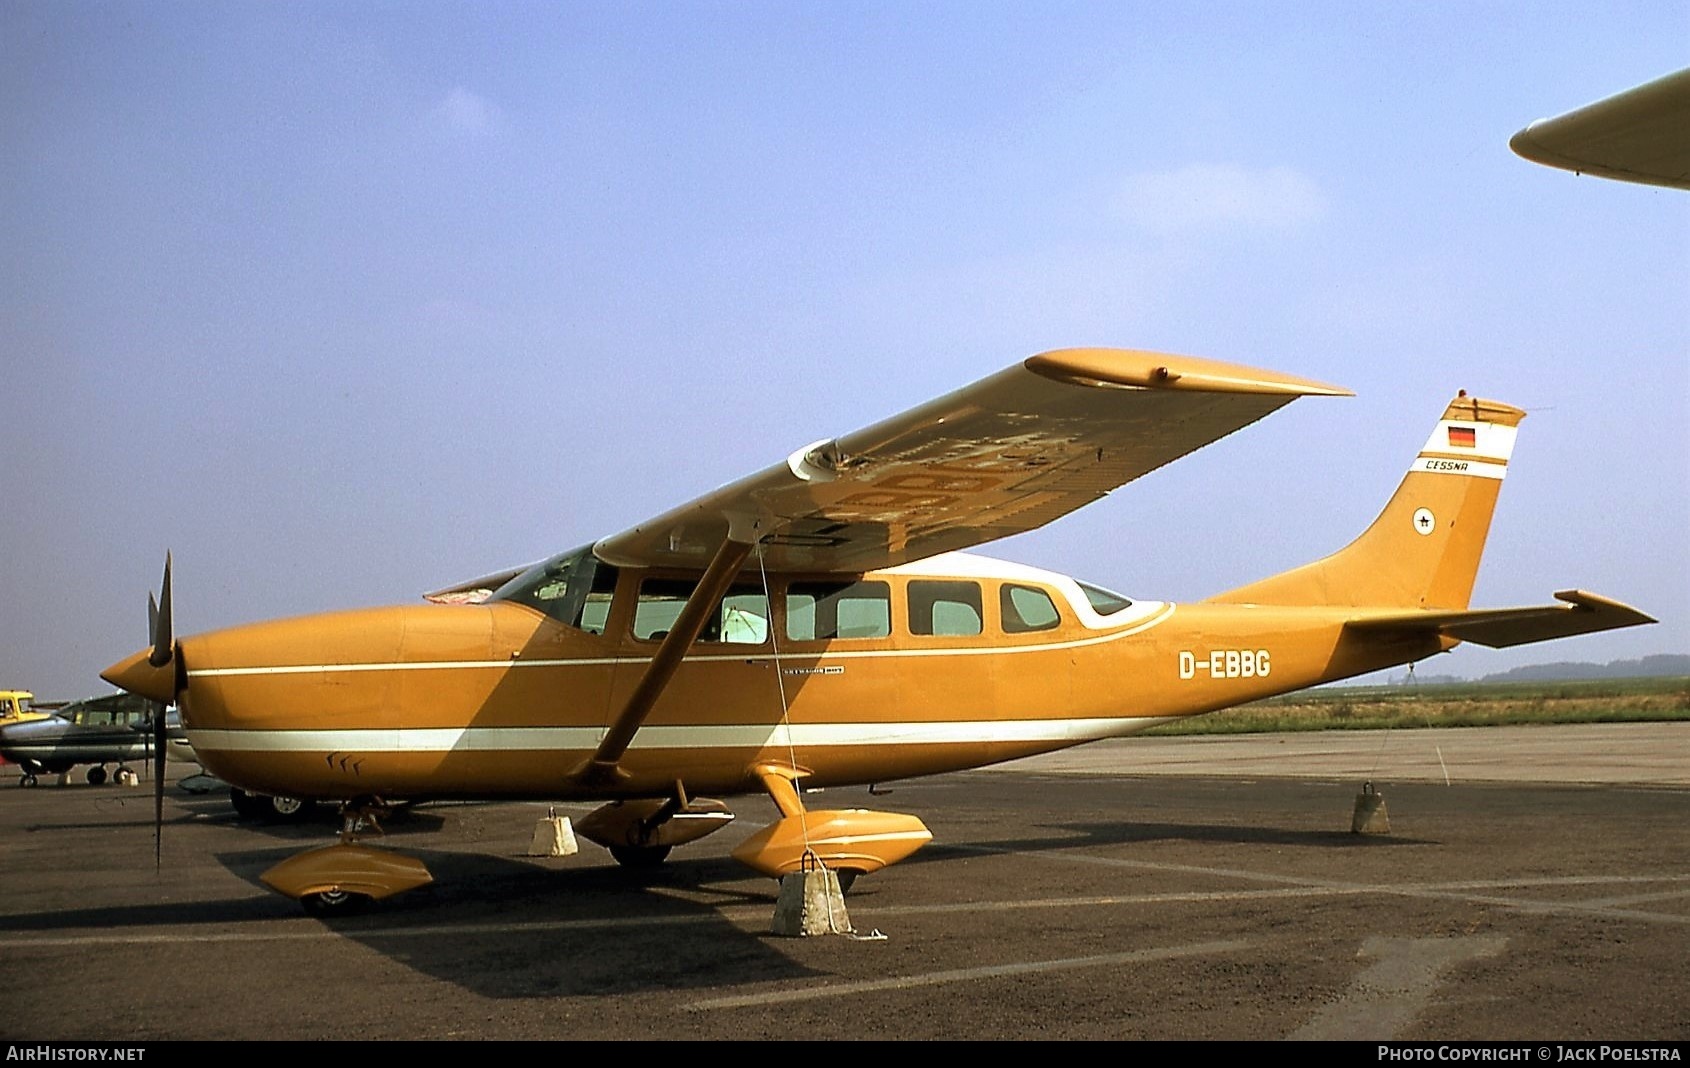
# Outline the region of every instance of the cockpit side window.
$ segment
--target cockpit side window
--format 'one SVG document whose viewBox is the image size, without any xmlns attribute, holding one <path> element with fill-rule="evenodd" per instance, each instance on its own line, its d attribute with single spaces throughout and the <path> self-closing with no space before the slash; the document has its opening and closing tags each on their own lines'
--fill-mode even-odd
<svg viewBox="0 0 1690 1068">
<path fill-rule="evenodd" d="M 528 569 L 506 583 L 488 597 L 489 601 L 508 600 L 534 608 L 562 623 L 597 635 L 604 632 L 617 579 L 617 568 L 598 560 L 589 547 L 556 556 Z"/>
<path fill-rule="evenodd" d="M 698 642 L 758 645 L 768 640 L 769 612 L 767 599 L 759 585 L 735 585 L 727 592 L 707 619 L 698 637 Z M 660 641 L 673 627 L 697 585 L 696 580 L 651 578 L 641 582 L 633 623 L 634 638 L 644 641 Z"/>
</svg>

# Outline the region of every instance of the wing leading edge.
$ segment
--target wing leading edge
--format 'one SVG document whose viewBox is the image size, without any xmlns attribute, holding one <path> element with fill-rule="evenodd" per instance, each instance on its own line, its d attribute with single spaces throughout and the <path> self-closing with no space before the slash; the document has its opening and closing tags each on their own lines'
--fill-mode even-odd
<svg viewBox="0 0 1690 1068">
<path fill-rule="evenodd" d="M 768 565 L 783 570 L 854 572 L 892 566 L 1035 529 L 1275 411 L 1301 395 L 1350 395 L 1342 388 L 1258 369 L 1192 357 L 1135 350 L 1087 348 L 1050 351 L 870 427 L 796 450 L 786 460 L 597 543 L 597 556 L 616 565 L 703 568 L 732 528 L 736 540 L 762 540 Z"/>
</svg>

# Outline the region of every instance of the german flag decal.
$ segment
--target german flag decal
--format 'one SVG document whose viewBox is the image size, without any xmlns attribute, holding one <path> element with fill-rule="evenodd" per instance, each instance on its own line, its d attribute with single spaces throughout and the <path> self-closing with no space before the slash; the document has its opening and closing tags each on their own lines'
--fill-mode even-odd
<svg viewBox="0 0 1690 1068">
<path fill-rule="evenodd" d="M 1464 447 L 1471 448 L 1476 447 L 1476 429 L 1472 427 L 1450 426 L 1448 430 L 1448 444 L 1453 447 Z"/>
</svg>

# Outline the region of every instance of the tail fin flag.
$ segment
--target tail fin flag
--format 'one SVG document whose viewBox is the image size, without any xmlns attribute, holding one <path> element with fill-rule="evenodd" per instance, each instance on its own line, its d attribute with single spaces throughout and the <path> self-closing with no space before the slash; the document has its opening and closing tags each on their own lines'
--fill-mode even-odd
<svg viewBox="0 0 1690 1068">
<path fill-rule="evenodd" d="M 1374 523 L 1348 546 L 1320 560 L 1209 598 L 1211 603 L 1375 607 L 1460 610 L 1467 609 L 1495 506 L 1525 411 L 1503 403 L 1471 397 L 1462 391 L 1448 406 L 1391 499 Z"/>
</svg>

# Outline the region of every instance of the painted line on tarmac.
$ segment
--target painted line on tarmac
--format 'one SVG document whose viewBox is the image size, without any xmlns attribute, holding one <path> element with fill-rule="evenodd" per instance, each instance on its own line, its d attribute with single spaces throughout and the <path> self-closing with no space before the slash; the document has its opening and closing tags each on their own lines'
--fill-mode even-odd
<svg viewBox="0 0 1690 1068">
<path fill-rule="evenodd" d="M 958 851 L 1041 859 L 1056 862 L 1181 873 L 1286 885 L 1312 892 L 1386 894 L 1410 898 L 1459 901 L 1500 906 L 1533 913 L 1599 917 L 1690 927 L 1690 915 L 1644 911 L 1587 902 L 1558 902 L 1519 897 L 1477 893 L 1471 891 L 1512 888 L 1642 884 L 1690 881 L 1690 874 L 1678 873 L 1648 876 L 1578 876 L 1483 880 L 1420 884 L 1368 884 L 1239 869 L 1154 862 L 1076 854 L 1026 853 L 989 847 L 953 846 Z"/>
<path fill-rule="evenodd" d="M 1679 925 L 1690 925 L 1690 916 L 1645 912 L 1616 907 L 1648 900 L 1674 900 L 1690 895 L 1690 889 L 1580 902 L 1561 903 L 1475 893 L 1482 890 L 1690 883 L 1690 875 L 1636 876 L 1580 876 L 1464 881 L 1421 885 L 1351 883 L 1294 878 L 1271 873 L 1089 857 L 1067 857 L 1070 862 L 1181 872 L 1291 884 L 1270 888 L 1103 895 L 938 904 L 873 906 L 862 902 L 859 915 L 939 915 L 1053 909 L 1097 908 L 1283 900 L 1384 894 L 1494 904 L 1529 911 L 1622 918 Z M 328 927 L 308 919 L 287 919 L 280 930 L 197 930 L 179 927 L 168 932 L 107 930 L 101 934 L 0 938 L 0 950 L 58 949 L 195 943 L 225 944 L 344 939 L 356 941 L 461 935 L 489 935 L 728 924 L 751 932 L 765 929 L 773 900 L 766 905 L 739 905 L 716 908 L 700 915 L 588 919 L 479 924 L 468 923 L 394 927 Z M 1003 850 L 959 846 L 975 852 L 1010 854 Z"/>
<path fill-rule="evenodd" d="M 1252 943 L 1242 940 L 1218 941 L 1086 957 L 1016 963 L 902 976 L 878 980 L 827 984 L 753 994 L 707 999 L 688 1004 L 686 1008 L 693 1011 L 762 1006 L 894 990 L 901 990 L 1040 973 L 1161 961 L 1196 956 L 1222 954 L 1249 948 Z"/>
<path fill-rule="evenodd" d="M 1690 888 L 1680 890 L 1596 899 L 1591 899 L 1579 902 L 1580 905 L 1591 908 L 1609 908 L 1655 901 L 1683 899 L 1690 896 Z"/>
<path fill-rule="evenodd" d="M 277 931 L 210 931 L 178 930 L 173 933 L 114 933 L 98 935 L 0 939 L 0 949 L 63 948 L 192 943 L 211 944 L 301 941 L 328 939 L 355 941 L 402 938 L 563 931 L 597 931 L 629 928 L 674 927 L 728 923 L 738 927 L 722 913 L 679 917 L 627 917 L 604 919 L 482 924 L 450 924 L 395 928 L 315 926 L 305 931 L 293 925 L 314 921 L 284 921 L 291 927 Z M 774 905 L 772 900 L 768 910 L 759 910 L 760 916 L 768 916 Z"/>
</svg>

